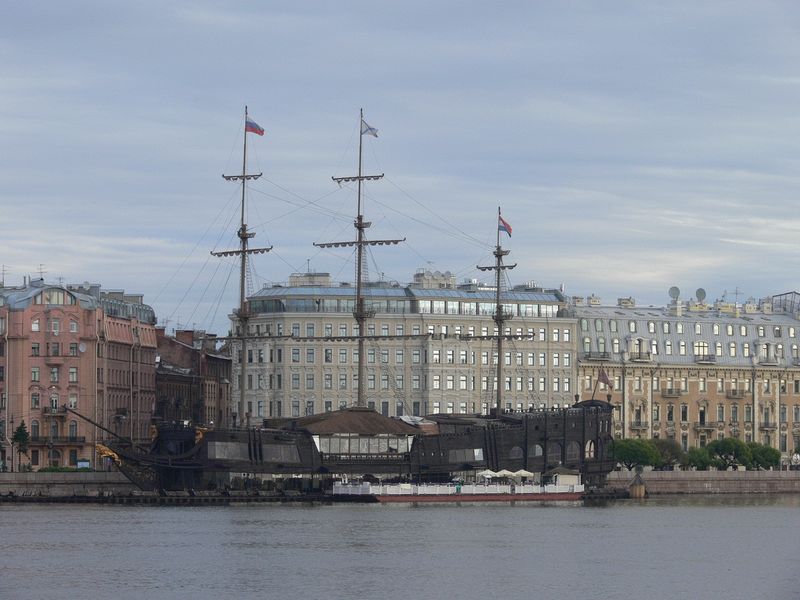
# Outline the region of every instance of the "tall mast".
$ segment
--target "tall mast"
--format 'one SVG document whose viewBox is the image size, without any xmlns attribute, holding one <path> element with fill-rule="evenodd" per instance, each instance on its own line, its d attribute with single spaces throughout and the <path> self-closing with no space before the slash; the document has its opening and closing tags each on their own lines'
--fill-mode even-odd
<svg viewBox="0 0 800 600">
<path fill-rule="evenodd" d="M 509 265 L 503 265 L 503 257 L 509 254 L 510 250 L 504 250 L 500 243 L 500 230 L 501 216 L 500 207 L 498 207 L 498 221 L 496 247 L 493 253 L 495 257 L 495 266 L 477 266 L 478 270 L 485 271 L 494 270 L 496 278 L 495 312 L 493 318 L 497 328 L 497 358 L 496 381 L 496 402 L 495 411 L 496 417 L 500 417 L 502 410 L 503 376 L 503 366 L 504 360 L 503 355 L 504 323 L 513 317 L 504 311 L 501 302 L 501 272 L 515 268 L 517 264 Z"/>
<path fill-rule="evenodd" d="M 371 226 L 371 222 L 364 221 L 362 210 L 362 181 L 383 179 L 384 174 L 376 175 L 362 175 L 362 160 L 363 138 L 365 133 L 377 137 L 377 132 L 367 126 L 363 118 L 363 108 L 360 112 L 359 128 L 360 132 L 359 141 L 358 176 L 340 177 L 331 177 L 338 184 L 357 181 L 357 203 L 358 211 L 354 225 L 357 233 L 355 241 L 324 243 L 315 243 L 314 246 L 322 248 L 343 247 L 356 247 L 356 300 L 353 314 L 358 327 L 358 374 L 357 407 L 366 407 L 365 356 L 365 339 L 366 321 L 374 315 L 374 311 L 366 309 L 363 294 L 363 272 L 364 250 L 366 246 L 389 245 L 395 245 L 406 240 L 365 240 L 364 231 Z"/>
<path fill-rule="evenodd" d="M 240 301 L 237 313 L 240 326 L 240 334 L 236 337 L 240 338 L 240 360 L 239 395 L 237 416 L 239 425 L 250 426 L 250 413 L 246 410 L 245 395 L 247 340 L 249 312 L 246 296 L 247 255 L 265 253 L 270 251 L 273 247 L 257 248 L 248 248 L 248 239 L 255 237 L 255 232 L 249 231 L 245 221 L 246 209 L 246 181 L 259 179 L 263 173 L 253 174 L 246 174 L 248 108 L 245 105 L 245 126 L 243 146 L 243 159 L 241 175 L 221 175 L 228 181 L 241 181 L 241 212 L 240 227 L 237 232 L 240 242 L 240 249 L 215 252 L 210 253 L 215 256 L 240 256 Z"/>
</svg>

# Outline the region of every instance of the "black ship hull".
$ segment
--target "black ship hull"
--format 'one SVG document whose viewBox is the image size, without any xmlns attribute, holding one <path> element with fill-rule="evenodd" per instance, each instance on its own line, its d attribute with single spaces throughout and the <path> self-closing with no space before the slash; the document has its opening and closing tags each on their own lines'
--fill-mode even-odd
<svg viewBox="0 0 800 600">
<path fill-rule="evenodd" d="M 436 422 L 438 433 L 426 434 L 420 431 L 407 436 L 408 444 L 397 447 L 367 440 L 378 437 L 361 432 L 356 436 L 360 443 L 332 447 L 325 439 L 332 439 L 290 420 L 283 428 L 263 428 L 208 431 L 192 427 L 160 426 L 149 452 L 135 451 L 129 447 L 111 446 L 119 458 L 120 470 L 144 490 L 223 489 L 249 480 L 283 486 L 290 479 L 298 486 L 325 488 L 332 480 L 357 477 L 421 482 L 448 481 L 455 476 L 467 477 L 481 470 L 529 471 L 539 479 L 558 466 L 580 472 L 586 486 L 601 487 L 613 465 L 611 457 L 611 407 L 605 402 L 588 401 L 567 409 L 505 414 L 498 419 L 463 415 L 434 415 L 428 418 Z"/>
</svg>

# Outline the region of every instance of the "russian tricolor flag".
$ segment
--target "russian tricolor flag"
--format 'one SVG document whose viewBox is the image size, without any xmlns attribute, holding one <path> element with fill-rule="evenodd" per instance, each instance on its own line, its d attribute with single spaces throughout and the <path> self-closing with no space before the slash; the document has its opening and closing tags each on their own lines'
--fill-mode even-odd
<svg viewBox="0 0 800 600">
<path fill-rule="evenodd" d="M 249 132 L 254 133 L 258 135 L 263 136 L 265 132 L 265 130 L 249 117 L 247 117 L 246 122 L 245 128 L 245 132 Z"/>
<path fill-rule="evenodd" d="M 512 229 L 511 225 L 502 218 L 502 216 L 498 215 L 498 230 L 506 232 L 510 238 L 512 233 Z"/>
</svg>

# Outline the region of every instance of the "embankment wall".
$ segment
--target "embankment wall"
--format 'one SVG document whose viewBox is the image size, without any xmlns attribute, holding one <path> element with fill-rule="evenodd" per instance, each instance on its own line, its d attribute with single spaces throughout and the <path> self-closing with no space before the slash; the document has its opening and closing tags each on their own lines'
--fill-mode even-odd
<svg viewBox="0 0 800 600">
<path fill-rule="evenodd" d="M 0 473 L 0 495 L 6 495 L 11 492 L 19 496 L 92 496 L 111 493 L 115 495 L 129 494 L 138 488 L 134 485 L 120 472 L 54 472 L 52 473 Z"/>
<path fill-rule="evenodd" d="M 800 493 L 800 471 L 645 471 L 640 473 L 648 494 L 727 494 L 750 493 Z M 618 489 L 627 489 L 636 474 L 632 471 L 615 471 L 608 474 L 607 487 Z"/>
</svg>

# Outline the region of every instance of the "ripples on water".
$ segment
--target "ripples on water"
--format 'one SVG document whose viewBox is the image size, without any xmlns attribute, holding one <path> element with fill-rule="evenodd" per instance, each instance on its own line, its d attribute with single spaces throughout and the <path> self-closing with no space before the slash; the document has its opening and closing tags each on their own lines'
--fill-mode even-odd
<svg viewBox="0 0 800 600">
<path fill-rule="evenodd" d="M 0 599 L 55 598 L 231 598 L 301 598 L 305 599 L 438 598 L 566 598 L 597 599 L 718 598 L 733 599 L 800 598 L 798 515 L 800 496 L 662 497 L 641 502 L 616 502 L 600 506 L 478 505 L 390 505 L 280 506 L 264 505 L 195 508 L 52 505 L 0 505 L 0 536 L 4 548 L 0 581 Z"/>
</svg>

